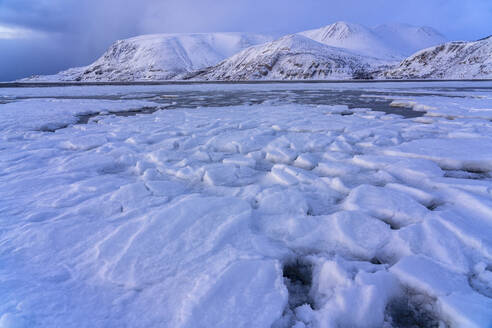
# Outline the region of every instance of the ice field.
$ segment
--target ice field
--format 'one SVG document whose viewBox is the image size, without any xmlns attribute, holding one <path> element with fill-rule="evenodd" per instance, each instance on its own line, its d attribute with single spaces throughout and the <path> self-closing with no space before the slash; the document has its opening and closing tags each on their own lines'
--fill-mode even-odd
<svg viewBox="0 0 492 328">
<path fill-rule="evenodd" d="M 401 83 L 202 84 L 182 85 L 70 86 L 16 88 L 0 87 L 0 328 L 9 327 L 359 327 L 492 327 L 492 82 L 407 82 Z"/>
</svg>

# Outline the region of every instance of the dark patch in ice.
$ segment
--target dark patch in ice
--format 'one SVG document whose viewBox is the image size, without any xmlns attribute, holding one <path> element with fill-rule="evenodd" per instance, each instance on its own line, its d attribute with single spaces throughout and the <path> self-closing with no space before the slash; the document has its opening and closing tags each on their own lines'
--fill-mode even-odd
<svg viewBox="0 0 492 328">
<path fill-rule="evenodd" d="M 390 229 L 393 230 L 399 230 L 401 227 L 393 222 L 390 221 L 390 220 L 383 218 L 379 218 L 380 220 L 388 225 L 389 225 Z"/>
<path fill-rule="evenodd" d="M 110 116 L 115 115 L 113 116 L 126 117 L 135 116 L 139 114 L 151 114 L 163 108 L 160 107 L 144 107 L 138 110 L 122 111 L 109 112 L 107 113 L 98 112 L 87 114 L 82 114 L 76 115 L 77 121 L 73 124 L 88 124 L 90 120 L 96 117 Z M 49 123 L 44 125 L 38 129 L 38 131 L 45 132 L 55 132 L 58 130 L 64 129 L 72 125 L 70 124 L 53 124 Z"/>
<path fill-rule="evenodd" d="M 436 211 L 439 207 L 443 205 L 443 203 L 442 202 L 434 201 L 430 203 L 431 204 L 426 205 L 426 208 L 431 211 Z"/>
<path fill-rule="evenodd" d="M 312 264 L 302 259 L 297 258 L 294 261 L 286 263 L 283 268 L 283 273 L 284 281 L 289 293 L 289 298 L 288 300 L 289 308 L 293 310 L 299 306 L 306 304 L 314 308 L 314 300 L 309 296 L 312 283 Z"/>
<path fill-rule="evenodd" d="M 471 288 L 477 292 L 478 293 L 486 297 L 491 298 L 492 298 L 492 286 L 491 286 L 478 278 L 477 274 L 473 274 L 468 277 L 468 282 Z M 492 272 L 492 266 L 490 265 L 484 270 L 487 271 Z"/>
<path fill-rule="evenodd" d="M 398 108 L 390 106 L 394 98 L 405 96 L 428 96 L 433 94 L 431 93 L 367 90 L 335 90 L 314 88 L 303 90 L 287 88 L 280 90 L 264 90 L 258 91 L 254 90 L 190 91 L 181 91 L 135 92 L 131 94 L 109 95 L 101 96 L 97 95 L 89 96 L 55 96 L 35 97 L 39 98 L 80 99 L 123 100 L 130 100 L 135 99 L 152 101 L 167 109 L 236 106 L 248 104 L 288 104 L 292 103 L 306 105 L 346 105 L 348 110 L 338 114 L 343 115 L 353 115 L 353 108 L 365 108 L 390 114 L 402 115 L 405 119 L 423 116 L 426 112 L 405 108 Z M 438 94 L 442 96 L 449 97 L 449 94 Z M 18 99 L 27 99 L 30 97 L 18 97 Z"/>
<path fill-rule="evenodd" d="M 488 172 L 490 171 L 477 168 L 464 168 L 463 171 L 464 171 L 471 174 L 485 174 L 490 173 Z"/>
<path fill-rule="evenodd" d="M 377 265 L 382 265 L 383 263 L 376 257 L 375 257 L 371 259 L 370 262 L 371 263 Z"/>
<path fill-rule="evenodd" d="M 97 172 L 102 175 L 109 174 L 116 174 L 124 172 L 127 168 L 124 164 L 118 163 L 113 164 L 115 165 L 108 165 L 104 167 L 98 169 Z"/>
<path fill-rule="evenodd" d="M 91 119 L 96 117 L 109 116 L 113 115 L 115 116 L 126 117 L 135 116 L 139 114 L 151 114 L 158 110 L 163 108 L 157 107 L 144 107 L 138 110 L 124 111 L 119 111 L 104 113 L 99 112 L 87 114 L 82 114 L 76 115 L 77 121 L 73 124 L 88 124 Z M 40 127 L 37 131 L 46 132 L 55 132 L 58 130 L 64 129 L 72 125 L 70 124 L 49 123 Z"/>
<path fill-rule="evenodd" d="M 295 311 L 299 306 L 308 305 L 314 310 L 314 301 L 310 296 L 310 291 L 312 283 L 312 264 L 301 258 L 296 258 L 285 263 L 283 267 L 283 272 L 284 282 L 289 294 L 288 297 L 288 303 L 282 315 L 277 321 L 273 323 L 272 328 L 293 328 L 299 320 L 296 316 Z"/>
<path fill-rule="evenodd" d="M 339 211 L 339 206 L 343 201 L 345 199 L 334 199 L 324 198 L 320 195 L 315 193 L 304 193 L 307 197 L 307 201 L 309 208 L 307 214 L 309 216 L 317 216 L 330 215 L 338 211 Z"/>
<path fill-rule="evenodd" d="M 444 177 L 460 179 L 482 180 L 484 180 L 492 178 L 492 176 L 489 171 L 474 169 L 464 169 L 460 170 L 445 170 Z"/>
<path fill-rule="evenodd" d="M 434 328 L 449 327 L 436 315 L 435 304 L 435 300 L 428 296 L 411 292 L 406 292 L 406 295 L 392 300 L 386 307 L 385 312 L 385 320 L 391 327 L 406 328 Z"/>
<path fill-rule="evenodd" d="M 52 124 L 48 123 L 40 127 L 37 131 L 54 133 L 55 132 L 58 130 L 63 129 L 69 126 L 69 124 Z"/>
<path fill-rule="evenodd" d="M 346 198 L 344 197 L 340 197 L 342 198 L 337 198 L 334 200 L 334 204 L 336 205 L 340 205 L 344 202 Z"/>
<path fill-rule="evenodd" d="M 310 207 L 309 207 L 306 213 L 307 216 L 314 216 L 314 213 L 312 208 Z"/>
<path fill-rule="evenodd" d="M 125 111 L 117 111 L 106 113 L 97 112 L 95 113 L 77 115 L 78 120 L 77 120 L 76 124 L 88 124 L 91 119 L 95 117 L 102 116 L 110 116 L 112 115 L 122 117 L 126 117 L 135 116 L 139 114 L 151 114 L 162 108 L 156 107 L 144 107 L 142 108 L 137 110 Z"/>
</svg>

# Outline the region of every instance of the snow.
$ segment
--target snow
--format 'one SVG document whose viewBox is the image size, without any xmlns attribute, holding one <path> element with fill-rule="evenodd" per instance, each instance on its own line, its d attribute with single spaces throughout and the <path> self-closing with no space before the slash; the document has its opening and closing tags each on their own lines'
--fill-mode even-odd
<svg viewBox="0 0 492 328">
<path fill-rule="evenodd" d="M 67 81 L 91 82 L 98 81 L 149 81 L 203 79 L 223 80 L 276 79 L 364 79 L 380 77 L 393 78 L 407 78 L 409 73 L 394 72 L 395 67 L 402 59 L 422 49 L 444 43 L 446 38 L 430 27 L 418 27 L 401 24 L 391 24 L 370 28 L 357 24 L 345 22 L 337 22 L 321 28 L 284 36 L 276 40 L 267 35 L 240 33 L 205 33 L 144 35 L 117 41 L 97 60 L 88 66 L 69 69 L 54 75 L 29 77 L 20 81 L 48 82 Z M 433 78 L 445 78 L 446 74 L 439 71 L 431 72 Z M 421 66 L 411 76 L 428 73 Z M 475 64 L 473 56 L 467 62 Z M 273 66 L 275 72 L 269 72 Z M 479 78 L 480 72 L 475 72 Z"/>
<path fill-rule="evenodd" d="M 374 28 L 369 28 L 359 24 L 340 21 L 324 27 L 298 33 L 317 41 L 332 46 L 354 51 L 364 56 L 380 58 L 392 61 L 398 60 L 408 56 L 420 50 L 446 42 L 445 37 L 435 30 L 429 27 L 420 27 L 404 24 L 387 24 L 378 26 Z"/>
<path fill-rule="evenodd" d="M 420 158 L 431 159 L 442 168 L 450 170 L 456 170 L 481 171 L 487 172 L 492 170 L 492 152 L 489 151 L 492 149 L 492 138 L 488 137 L 470 137 L 466 138 L 454 137 L 449 139 L 421 139 L 408 142 L 394 148 L 390 148 L 384 153 Z"/>
<path fill-rule="evenodd" d="M 404 56 L 409 56 L 420 50 L 445 43 L 448 39 L 436 30 L 430 27 L 424 26 L 419 27 L 406 24 L 398 24 L 395 23 L 391 24 L 385 24 L 377 26 L 371 30 L 387 44 Z"/>
<path fill-rule="evenodd" d="M 144 35 L 115 42 L 97 61 L 86 67 L 76 68 L 61 72 L 53 76 L 28 78 L 31 81 L 130 81 L 179 79 L 188 73 L 198 69 L 214 65 L 224 59 L 250 46 L 271 41 L 272 37 L 265 35 L 238 33 L 195 33 L 193 34 L 162 34 Z"/>
<path fill-rule="evenodd" d="M 484 327 L 492 326 L 492 156 L 492 123 L 484 111 L 492 105 L 491 82 L 430 83 L 256 84 L 55 87 L 51 88 L 0 88 L 0 151 L 0 327 L 316 327 L 399 327 L 403 326 Z M 369 97 L 379 97 L 430 111 L 422 117 L 410 118 L 335 104 L 309 105 L 287 97 L 298 90 L 346 93 L 360 89 Z M 275 92 L 279 101 L 231 106 L 167 109 L 168 100 L 203 92 Z M 159 111 L 125 117 L 110 113 L 153 107 Z M 77 123 L 81 114 L 98 115 L 84 124 Z"/>
<path fill-rule="evenodd" d="M 460 274 L 452 271 L 433 261 L 421 256 L 407 256 L 389 270 L 396 274 L 400 280 L 413 287 L 435 297 L 439 297 L 439 301 L 451 324 L 457 327 L 486 327 L 491 324 L 490 309 L 492 306 L 492 299 L 484 296 L 473 291 L 469 285 L 466 276 Z M 426 270 L 419 270 L 424 267 Z"/>
<path fill-rule="evenodd" d="M 380 65 L 387 64 L 387 61 L 363 56 L 345 49 L 329 46 L 299 34 L 294 34 L 283 37 L 275 41 L 248 48 L 212 67 L 204 70 L 192 77 L 196 79 L 215 80 L 273 80 L 346 79 L 357 78 L 357 74 L 368 73 Z"/>
<path fill-rule="evenodd" d="M 472 42 L 450 42 L 422 50 L 409 57 L 403 61 L 396 67 L 387 71 L 383 74 L 385 78 L 412 79 L 492 79 L 492 36 L 484 39 Z"/>
<path fill-rule="evenodd" d="M 397 49 L 394 49 L 390 44 L 386 44 L 372 31 L 368 28 L 358 24 L 343 22 L 338 22 L 318 29 L 301 32 L 299 34 L 307 37 L 324 44 L 331 46 L 353 51 L 361 55 L 386 59 L 392 61 L 398 61 L 402 56 Z"/>
<path fill-rule="evenodd" d="M 153 107 L 164 107 L 164 105 L 146 101 L 136 100 L 127 101 L 115 100 L 81 99 L 72 100 L 48 98 L 49 99 L 30 99 L 20 102 L 11 102 L 2 105 L 2 119 L 0 123 L 0 128 L 3 132 L 3 136 L 12 135 L 17 135 L 20 128 L 32 130 L 53 130 L 77 122 L 77 115 L 88 115 L 103 112 L 121 112 L 130 111 L 148 106 Z"/>
</svg>

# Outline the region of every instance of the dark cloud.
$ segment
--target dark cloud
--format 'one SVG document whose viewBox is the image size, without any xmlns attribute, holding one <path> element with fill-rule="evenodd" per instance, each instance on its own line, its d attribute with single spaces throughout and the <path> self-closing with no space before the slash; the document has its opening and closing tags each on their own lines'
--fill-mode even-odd
<svg viewBox="0 0 492 328">
<path fill-rule="evenodd" d="M 181 32 L 242 31 L 248 32 L 289 33 L 322 26 L 336 21 L 343 20 L 373 26 L 384 23 L 397 22 L 431 26 L 439 30 L 451 39 L 477 39 L 492 33 L 492 0 L 418 0 L 406 1 L 384 0 L 242 0 L 56 0 L 0 0 L 0 26 L 20 27 L 44 33 L 44 37 L 14 40 L 0 40 L 0 80 L 10 80 L 28 75 L 52 73 L 68 67 L 87 64 L 99 56 L 114 40 L 147 33 Z"/>
</svg>

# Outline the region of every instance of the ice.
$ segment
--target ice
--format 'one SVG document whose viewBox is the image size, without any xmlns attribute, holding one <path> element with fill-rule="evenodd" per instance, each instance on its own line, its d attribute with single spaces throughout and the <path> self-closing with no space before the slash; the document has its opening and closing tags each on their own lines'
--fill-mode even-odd
<svg viewBox="0 0 492 328">
<path fill-rule="evenodd" d="M 365 185 L 361 185 L 351 191 L 343 206 L 347 210 L 358 210 L 363 211 L 372 216 L 378 218 L 387 223 L 394 229 L 398 229 L 424 220 L 428 214 L 427 209 L 409 196 L 401 192 L 380 187 Z"/>
<path fill-rule="evenodd" d="M 467 112 L 466 104 L 449 95 L 467 96 L 486 108 L 491 100 L 483 95 L 490 82 L 477 82 L 460 89 L 459 82 L 436 83 L 316 84 L 320 90 L 334 89 L 342 94 L 357 88 L 376 95 L 408 92 L 408 100 L 420 105 L 429 102 L 428 92 L 445 89 L 431 101 L 440 105 L 422 118 L 411 119 L 350 108 L 352 115 L 340 115 L 350 109 L 345 105 L 337 106 L 282 102 L 215 107 L 167 109 L 129 117 L 101 114 L 84 124 L 76 123 L 81 114 L 160 108 L 161 102 L 120 96 L 142 93 L 242 90 L 285 93 L 283 84 L 241 85 L 97 86 L 14 89 L 0 88 L 0 95 L 8 95 L 12 101 L 0 107 L 0 327 L 291 327 L 388 327 L 411 326 L 487 327 L 492 325 L 492 180 L 491 175 L 492 123 L 472 110 L 476 104 L 471 101 L 470 115 L 449 116 L 458 101 L 463 112 Z M 291 84 L 288 92 L 309 91 L 312 85 Z"/>
<path fill-rule="evenodd" d="M 351 327 L 379 327 L 383 324 L 386 305 L 389 300 L 394 297 L 400 292 L 398 282 L 395 277 L 388 273 L 383 271 L 379 271 L 372 273 L 367 273 L 361 272 L 354 274 L 343 267 L 343 263 L 328 261 L 322 267 L 315 277 L 317 292 L 321 294 L 327 300 L 318 300 L 321 304 L 320 310 L 315 312 L 318 325 L 322 327 L 350 326 Z"/>
<path fill-rule="evenodd" d="M 482 327 L 490 325 L 492 321 L 492 314 L 490 311 L 492 304 L 492 299 L 483 296 L 473 291 L 470 287 L 468 283 L 467 277 L 453 271 L 429 259 L 419 256 L 410 256 L 403 259 L 389 270 L 394 273 L 405 283 L 427 294 L 437 298 L 443 315 L 453 325 L 458 327 L 462 326 L 467 327 Z"/>
<path fill-rule="evenodd" d="M 308 170 L 310 170 L 317 166 L 317 161 L 315 157 L 309 153 L 305 153 L 297 157 L 294 163 L 295 166 Z"/>
<path fill-rule="evenodd" d="M 459 170 L 484 171 L 492 171 L 492 152 L 489 150 L 492 149 L 492 138 L 486 137 L 475 137 L 473 138 L 460 138 L 438 139 L 421 139 L 408 142 L 394 148 L 390 148 L 384 152 L 387 154 L 429 159 L 437 163 L 441 168 Z"/>
<path fill-rule="evenodd" d="M 4 132 L 3 138 L 20 129 L 24 130 L 28 129 L 33 130 L 54 130 L 77 122 L 77 115 L 97 113 L 105 111 L 128 111 L 147 106 L 158 106 L 158 104 L 140 100 L 126 100 L 128 101 L 114 100 L 80 99 L 69 100 L 63 99 L 47 98 L 49 99 L 29 99 L 7 103 L 2 105 L 2 119 L 0 127 Z"/>
<path fill-rule="evenodd" d="M 249 158 L 242 156 L 231 156 L 233 157 L 226 158 L 221 161 L 225 164 L 230 164 L 235 165 L 241 167 L 241 166 L 254 168 L 256 164 L 256 162 L 253 158 Z"/>
</svg>

